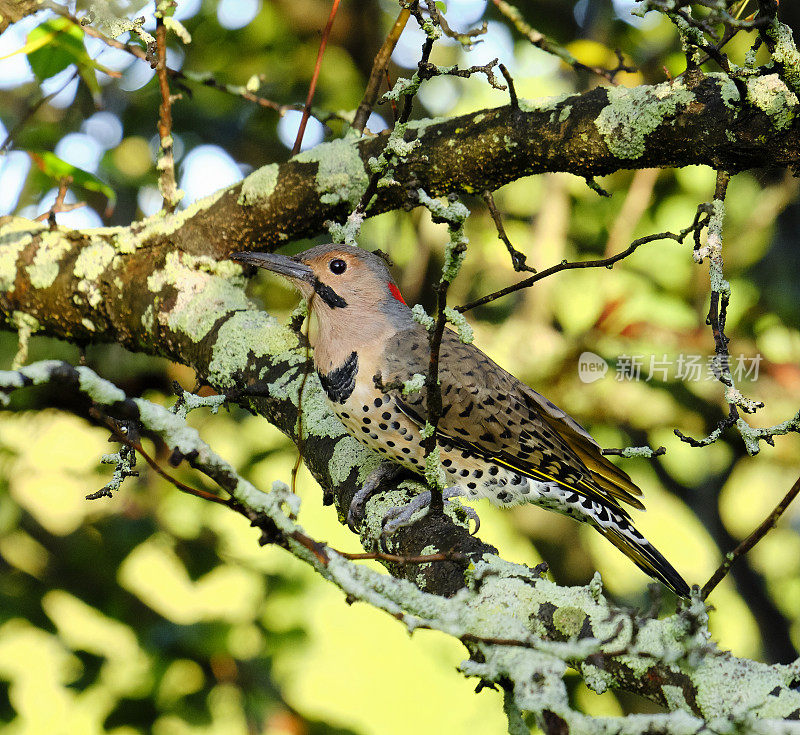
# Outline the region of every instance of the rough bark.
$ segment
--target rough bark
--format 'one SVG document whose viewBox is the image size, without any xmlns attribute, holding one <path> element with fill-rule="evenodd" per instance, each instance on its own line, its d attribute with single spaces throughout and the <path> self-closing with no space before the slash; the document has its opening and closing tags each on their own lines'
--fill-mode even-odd
<svg viewBox="0 0 800 735">
<path fill-rule="evenodd" d="M 20 327 L 77 342 L 116 341 L 131 349 L 167 356 L 194 367 L 201 378 L 222 392 L 250 386 L 261 395 L 251 400 L 253 408 L 297 442 L 299 397 L 305 353 L 298 334 L 255 307 L 246 299 L 241 268 L 223 258 L 234 250 L 276 247 L 285 241 L 320 233 L 326 220 L 343 220 L 361 198 L 369 179 L 368 160 L 383 151 L 384 137 L 326 143 L 283 164 L 264 167 L 236 185 L 173 215 L 159 215 L 126 227 L 77 232 L 12 218 L 0 218 L 0 313 L 7 327 Z M 368 215 L 408 205 L 420 188 L 433 196 L 495 189 L 516 178 L 544 171 L 569 171 L 586 177 L 624 168 L 708 164 L 732 171 L 756 165 L 796 166 L 798 161 L 797 99 L 775 75 L 750 80 L 740 88 L 727 78 L 710 76 L 651 87 L 603 89 L 544 103 L 500 108 L 443 121 L 423 121 L 407 127 L 404 138 L 421 142 L 406 159 L 394 162 L 394 185 L 379 188 Z M 499 641 L 532 630 L 545 642 L 569 642 L 557 660 L 572 660 L 593 688 L 620 687 L 692 715 L 683 725 L 695 732 L 699 717 L 745 723 L 753 715 L 781 719 L 800 717 L 797 667 L 769 667 L 720 653 L 695 630 L 700 613 L 663 621 L 642 620 L 608 607 L 597 586 L 566 591 L 536 579 L 530 572 L 485 555 L 493 550 L 469 534 L 462 523 L 441 517 L 426 517 L 395 535 L 392 550 L 407 556 L 446 548 L 467 553 L 482 564 L 483 581 L 465 578 L 463 566 L 453 563 L 391 567 L 392 574 L 410 581 L 422 592 L 453 597 L 455 606 L 469 582 L 473 595 L 486 597 L 460 632 L 475 654 L 469 672 L 501 683 L 512 681 L 517 705 L 546 712 L 547 697 L 538 689 L 534 658 L 515 663 L 515 648 Z M 309 377 L 302 400 L 305 461 L 343 517 L 358 483 L 379 460 L 350 437 L 328 409 L 315 376 Z M 366 549 L 376 549 L 383 510 L 407 490 L 397 490 L 371 501 L 361 538 Z M 444 629 L 449 608 L 431 612 L 431 595 L 417 599 L 401 588 L 415 614 Z M 470 639 L 480 618 L 496 641 Z M 558 667 L 549 659 L 538 662 L 556 675 Z M 496 609 L 505 610 L 502 621 L 491 619 Z M 567 716 L 559 704 L 552 717 Z"/>
<path fill-rule="evenodd" d="M 37 11 L 40 7 L 38 0 L 0 0 L 0 34 L 4 32 L 8 26 Z"/>
<path fill-rule="evenodd" d="M 449 598 L 423 590 L 427 581 L 441 576 L 426 577 L 424 567 L 439 569 L 439 564 L 417 565 L 413 582 L 383 574 L 348 561 L 324 544 L 313 542 L 285 509 L 297 512 L 299 500 L 278 483 L 264 493 L 242 478 L 185 424 L 184 418 L 144 399 L 129 399 L 123 392 L 86 369 L 51 361 L 0 374 L 0 395 L 31 385 L 53 384 L 83 394 L 108 411 L 140 422 L 145 429 L 160 434 L 167 444 L 230 492 L 235 508 L 264 530 L 266 540 L 280 544 L 315 568 L 320 575 L 337 585 L 351 600 L 361 600 L 388 612 L 412 630 L 421 627 L 439 630 L 463 641 L 472 656 L 459 667 L 465 674 L 501 685 L 506 691 L 506 709 L 515 732 L 524 732 L 519 709 L 536 712 L 539 724 L 546 732 L 611 733 L 684 733 L 736 731 L 770 734 L 800 732 L 800 683 L 800 663 L 770 666 L 739 658 L 718 650 L 708 634 L 705 604 L 695 599 L 676 615 L 660 620 L 616 608 L 604 598 L 598 576 L 586 587 L 560 588 L 526 567 L 508 563 L 490 553 L 473 552 L 468 570 L 460 569 L 461 589 Z M 577 669 L 591 688 L 600 693 L 611 687 L 637 693 L 669 709 L 668 713 L 611 718 L 592 718 L 572 709 L 564 681 L 567 665 Z M 376 533 L 376 502 L 369 509 L 368 535 Z M 316 416 L 315 431 L 318 439 L 328 420 Z M 241 346 L 230 342 L 223 346 L 242 353 Z M 320 400 L 319 388 L 304 400 Z M 260 352 L 261 346 L 247 340 L 251 350 Z M 253 311 L 248 315 L 260 320 L 263 314 Z"/>
</svg>

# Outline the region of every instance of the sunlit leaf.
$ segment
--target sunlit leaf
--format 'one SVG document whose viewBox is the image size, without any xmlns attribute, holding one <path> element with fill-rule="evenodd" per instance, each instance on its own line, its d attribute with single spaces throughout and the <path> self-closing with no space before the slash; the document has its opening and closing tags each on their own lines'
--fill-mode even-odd
<svg viewBox="0 0 800 735">
<path fill-rule="evenodd" d="M 61 159 L 51 152 L 29 150 L 28 152 L 33 161 L 42 172 L 58 182 L 67 177 L 71 177 L 74 185 L 78 186 L 86 190 L 101 193 L 107 197 L 109 203 L 112 208 L 116 200 L 116 195 L 113 189 L 93 174 L 77 167 Z"/>
<path fill-rule="evenodd" d="M 58 17 L 44 22 L 29 33 L 27 46 L 32 46 L 30 50 L 26 51 L 31 68 L 40 81 L 47 79 L 66 69 L 70 64 L 92 64 L 83 43 L 83 34 L 80 28 L 65 18 Z"/>
</svg>

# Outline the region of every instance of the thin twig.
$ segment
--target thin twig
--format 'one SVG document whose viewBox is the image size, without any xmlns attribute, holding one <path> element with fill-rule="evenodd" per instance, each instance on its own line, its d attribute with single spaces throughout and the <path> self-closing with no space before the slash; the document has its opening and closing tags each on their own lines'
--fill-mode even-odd
<svg viewBox="0 0 800 735">
<path fill-rule="evenodd" d="M 518 9 L 505 0 L 492 0 L 500 13 L 510 20 L 517 30 L 528 39 L 531 44 L 545 52 L 555 56 L 576 70 L 580 70 L 601 76 L 612 84 L 616 85 L 615 77 L 622 72 L 634 72 L 635 68 L 625 65 L 621 53 L 617 51 L 618 66 L 610 70 L 599 67 L 589 66 L 579 61 L 566 49 L 531 26 L 523 19 L 522 15 Z"/>
<path fill-rule="evenodd" d="M 486 190 L 483 194 L 483 198 L 497 229 L 498 235 L 507 248 L 512 261 L 512 265 L 515 271 L 519 272 L 523 271 L 536 273 L 536 269 L 530 266 L 526 265 L 526 255 L 515 249 L 507 235 L 503 224 L 501 215 L 497 209 L 491 190 Z"/>
<path fill-rule="evenodd" d="M 747 414 L 752 413 L 765 405 L 761 402 L 745 398 L 735 386 L 730 367 L 729 340 L 725 333 L 726 320 L 730 294 L 730 286 L 724 278 L 722 246 L 723 206 L 731 174 L 718 169 L 713 203 L 710 208 L 705 246 L 696 237 L 693 257 L 698 264 L 707 257 L 709 261 L 709 278 L 712 286 L 706 322 L 711 328 L 715 346 L 715 354 L 711 365 L 715 378 L 725 386 L 725 395 L 729 408 L 728 416 L 720 422 L 716 430 L 703 439 L 697 440 L 685 436 L 678 430 L 673 431 L 679 439 L 695 447 L 705 446 L 716 441 L 727 427 L 737 425 L 747 444 L 748 425 L 740 418 L 739 410 Z"/>
<path fill-rule="evenodd" d="M 112 432 L 116 441 L 123 444 L 139 453 L 157 474 L 175 486 L 178 490 L 205 500 L 232 507 L 232 499 L 223 498 L 207 491 L 195 488 L 185 484 L 162 469 L 156 461 L 147 453 L 139 442 L 133 440 L 122 432 L 114 420 L 95 407 L 90 407 L 89 415 L 102 423 Z"/>
<path fill-rule="evenodd" d="M 385 171 L 378 170 L 373 172 L 367 185 L 353 213 L 354 217 L 363 215 L 377 191 L 379 181 L 383 178 Z M 415 92 L 410 92 L 403 96 L 403 108 L 394 125 L 407 123 L 412 111 Z M 426 38 L 423 44 L 421 58 L 417 65 L 420 71 L 427 66 L 433 47 L 433 42 L 432 38 Z M 422 25 L 421 20 L 417 18 L 419 10 L 414 11 L 414 7 L 409 5 L 409 10 Z M 390 143 L 387 137 L 386 146 Z M 382 155 L 386 150 L 385 146 Z"/>
<path fill-rule="evenodd" d="M 523 280 L 473 301 L 465 305 L 456 307 L 455 310 L 462 313 L 491 302 L 506 295 L 528 287 L 549 276 L 562 271 L 575 269 L 604 267 L 609 268 L 621 260 L 628 257 L 641 246 L 657 240 L 670 239 L 682 242 L 686 235 L 698 225 L 694 223 L 691 227 L 678 234 L 667 232 L 658 233 L 646 236 L 633 241 L 629 247 L 617 254 L 604 259 L 569 262 L 565 260 L 558 264 L 537 273 Z"/>
<path fill-rule="evenodd" d="M 426 563 L 447 561 L 456 562 L 466 561 L 469 558 L 465 555 L 454 551 L 449 551 L 432 554 L 412 556 L 404 556 L 382 552 L 356 553 L 351 553 L 339 551 L 334 549 L 340 556 L 349 560 L 373 560 L 384 561 L 401 565 Z"/>
<path fill-rule="evenodd" d="M 611 448 L 602 449 L 603 456 L 619 456 L 628 458 L 636 456 L 650 458 L 666 455 L 666 449 L 663 445 L 653 450 L 650 446 L 641 446 L 639 447 Z"/>
<path fill-rule="evenodd" d="M 280 116 L 284 116 L 288 111 L 303 111 L 303 105 L 297 104 L 280 104 L 274 101 L 260 96 L 249 90 L 244 86 L 227 84 L 216 80 L 211 74 L 201 73 L 185 72 L 168 68 L 167 71 L 172 78 L 180 82 L 184 81 L 199 84 L 246 100 L 265 108 L 276 111 Z M 179 85 L 184 89 L 191 95 L 189 87 L 184 85 Z"/>
<path fill-rule="evenodd" d="M 369 79 L 365 89 L 364 95 L 355 114 L 352 127 L 359 132 L 363 131 L 377 98 L 384 75 L 388 73 L 388 66 L 391 55 L 411 15 L 410 7 L 403 7 L 385 40 L 375 57 Z"/>
<path fill-rule="evenodd" d="M 314 70 L 310 84 L 297 135 L 292 151 L 292 156 L 300 152 L 302 141 L 309 116 L 318 78 L 320 72 L 322 59 L 336 14 L 339 6 L 340 0 L 333 0 L 333 2 L 328 20 L 322 35 Z"/>
<path fill-rule="evenodd" d="M 393 98 L 390 102 L 392 113 L 392 127 L 397 124 L 398 118 L 398 110 L 396 101 Z M 386 81 L 387 89 L 391 90 L 392 86 L 388 66 L 385 70 L 385 77 Z"/>
<path fill-rule="evenodd" d="M 73 204 L 65 205 L 64 202 L 65 197 L 68 192 L 68 188 L 74 179 L 70 175 L 59 179 L 59 186 L 55 201 L 48 211 L 35 218 L 35 221 L 42 221 L 47 220 L 51 230 L 56 228 L 57 225 L 55 215 L 58 213 L 70 211 L 85 206 L 85 202 L 81 202 Z"/>
<path fill-rule="evenodd" d="M 281 104 L 253 93 L 243 86 L 227 84 L 216 80 L 211 74 L 186 72 L 166 66 L 167 74 L 176 81 L 197 83 L 246 100 L 262 107 L 276 111 L 282 117 L 289 111 L 302 111 L 305 106 L 298 104 Z M 153 66 L 157 63 L 155 49 L 144 50 L 138 44 L 128 44 L 106 36 L 90 25 L 85 25 L 76 17 L 55 3 L 47 7 L 78 26 L 85 34 L 101 41 L 111 48 L 123 51 Z M 321 116 L 312 110 L 311 115 L 324 123 L 330 119 L 343 119 L 338 115 L 332 112 Z M 59 92 L 59 90 L 39 102 L 36 107 Z M 73 79 L 77 71 L 66 84 Z M 180 86 L 188 91 L 188 87 Z"/>
<path fill-rule="evenodd" d="M 44 104 L 58 95 L 77 78 L 80 70 L 76 69 L 58 89 L 47 95 L 42 96 L 28 108 L 15 126 L 9 131 L 0 147 L 0 155 L 6 153 L 10 148 L 16 136 L 38 111 Z"/>
<path fill-rule="evenodd" d="M 750 551 L 775 525 L 780 517 L 794 499 L 800 492 L 800 478 L 798 478 L 784 497 L 762 523 L 743 541 L 731 552 L 725 555 L 725 559 L 706 583 L 701 590 L 702 597 L 704 601 L 726 575 L 738 558 Z"/>
<path fill-rule="evenodd" d="M 443 411 L 439 373 L 440 351 L 446 320 L 445 310 L 448 290 L 451 283 L 442 278 L 436 288 L 437 300 L 437 308 L 435 325 L 429 337 L 430 345 L 430 352 L 429 365 L 425 381 L 426 395 L 426 412 L 427 424 L 431 427 L 429 436 L 422 440 L 421 445 L 424 450 L 426 460 L 435 449 L 437 445 L 437 427 Z M 431 485 L 431 499 L 430 508 L 433 513 L 443 513 L 444 503 L 441 488 L 435 485 Z"/>
<path fill-rule="evenodd" d="M 469 78 L 475 74 L 480 73 L 485 75 L 488 83 L 493 88 L 502 91 L 506 91 L 507 87 L 499 83 L 494 74 L 494 67 L 498 65 L 499 58 L 495 58 L 483 65 L 474 65 L 470 67 L 462 69 L 455 67 L 443 69 L 432 63 L 428 62 L 419 65 L 418 75 L 420 79 L 424 80 L 431 79 L 438 76 L 452 76 L 462 78 Z"/>
<path fill-rule="evenodd" d="M 166 62 L 166 36 L 167 30 L 161 13 L 156 13 L 156 37 L 158 58 L 156 68 L 161 98 L 159 109 L 158 129 L 160 141 L 158 168 L 160 173 L 159 178 L 159 186 L 163 199 L 163 207 L 166 212 L 170 213 L 174 211 L 180 199 L 175 177 L 173 150 L 171 105 L 172 101 L 169 84 Z"/>
<path fill-rule="evenodd" d="M 311 368 L 312 362 L 310 343 L 308 339 L 308 331 L 310 328 L 310 318 L 313 298 L 314 294 L 312 294 L 307 305 L 306 323 L 307 327 L 305 336 L 306 340 L 305 359 L 301 381 L 298 394 L 298 427 L 297 442 L 298 454 L 294 465 L 291 472 L 291 491 L 296 494 L 296 486 L 299 469 L 303 459 L 304 440 L 303 435 L 303 415 L 302 400 L 304 391 Z"/>
<path fill-rule="evenodd" d="M 478 36 L 485 35 L 488 29 L 487 21 L 483 21 L 480 27 L 464 32 L 456 31 L 450 27 L 443 13 L 441 13 L 433 0 L 426 0 L 427 9 L 432 19 L 441 29 L 445 36 L 457 41 L 464 46 L 470 48 L 482 40 L 475 40 Z"/>
<path fill-rule="evenodd" d="M 510 105 L 513 111 L 519 111 L 519 104 L 512 76 L 504 64 L 500 63 L 498 67 L 506 80 L 510 98 Z"/>
</svg>

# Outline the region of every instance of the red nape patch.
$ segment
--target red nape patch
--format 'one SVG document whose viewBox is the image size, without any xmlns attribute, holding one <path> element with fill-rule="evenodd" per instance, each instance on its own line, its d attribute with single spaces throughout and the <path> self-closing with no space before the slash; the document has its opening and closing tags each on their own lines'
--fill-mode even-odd
<svg viewBox="0 0 800 735">
<path fill-rule="evenodd" d="M 392 283 L 388 283 L 389 289 L 393 296 L 399 301 L 404 304 L 406 304 L 397 286 Z"/>
</svg>

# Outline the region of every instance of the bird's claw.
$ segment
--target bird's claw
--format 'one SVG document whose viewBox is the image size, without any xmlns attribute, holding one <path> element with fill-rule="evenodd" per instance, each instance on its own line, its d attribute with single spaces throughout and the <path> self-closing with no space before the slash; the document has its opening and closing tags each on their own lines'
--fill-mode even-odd
<svg viewBox="0 0 800 735">
<path fill-rule="evenodd" d="M 381 491 L 383 484 L 395 478 L 403 469 L 402 467 L 390 462 L 384 462 L 377 467 L 367 478 L 355 494 L 348 509 L 347 520 L 348 528 L 357 533 L 363 521 L 366 502 L 374 495 Z"/>
<path fill-rule="evenodd" d="M 396 506 L 387 511 L 382 522 L 382 542 L 392 535 L 400 528 L 410 525 L 416 520 L 415 516 L 422 511 L 425 515 L 429 511 L 432 497 L 430 491 L 424 491 L 416 496 L 413 500 L 404 506 Z M 459 511 L 464 513 L 467 519 L 475 522 L 475 528 L 472 534 L 477 533 L 480 527 L 480 519 L 475 510 L 467 506 L 459 505 Z M 443 501 L 446 505 L 451 503 L 451 499 L 462 496 L 463 492 L 457 487 L 443 489 L 442 494 Z"/>
</svg>

